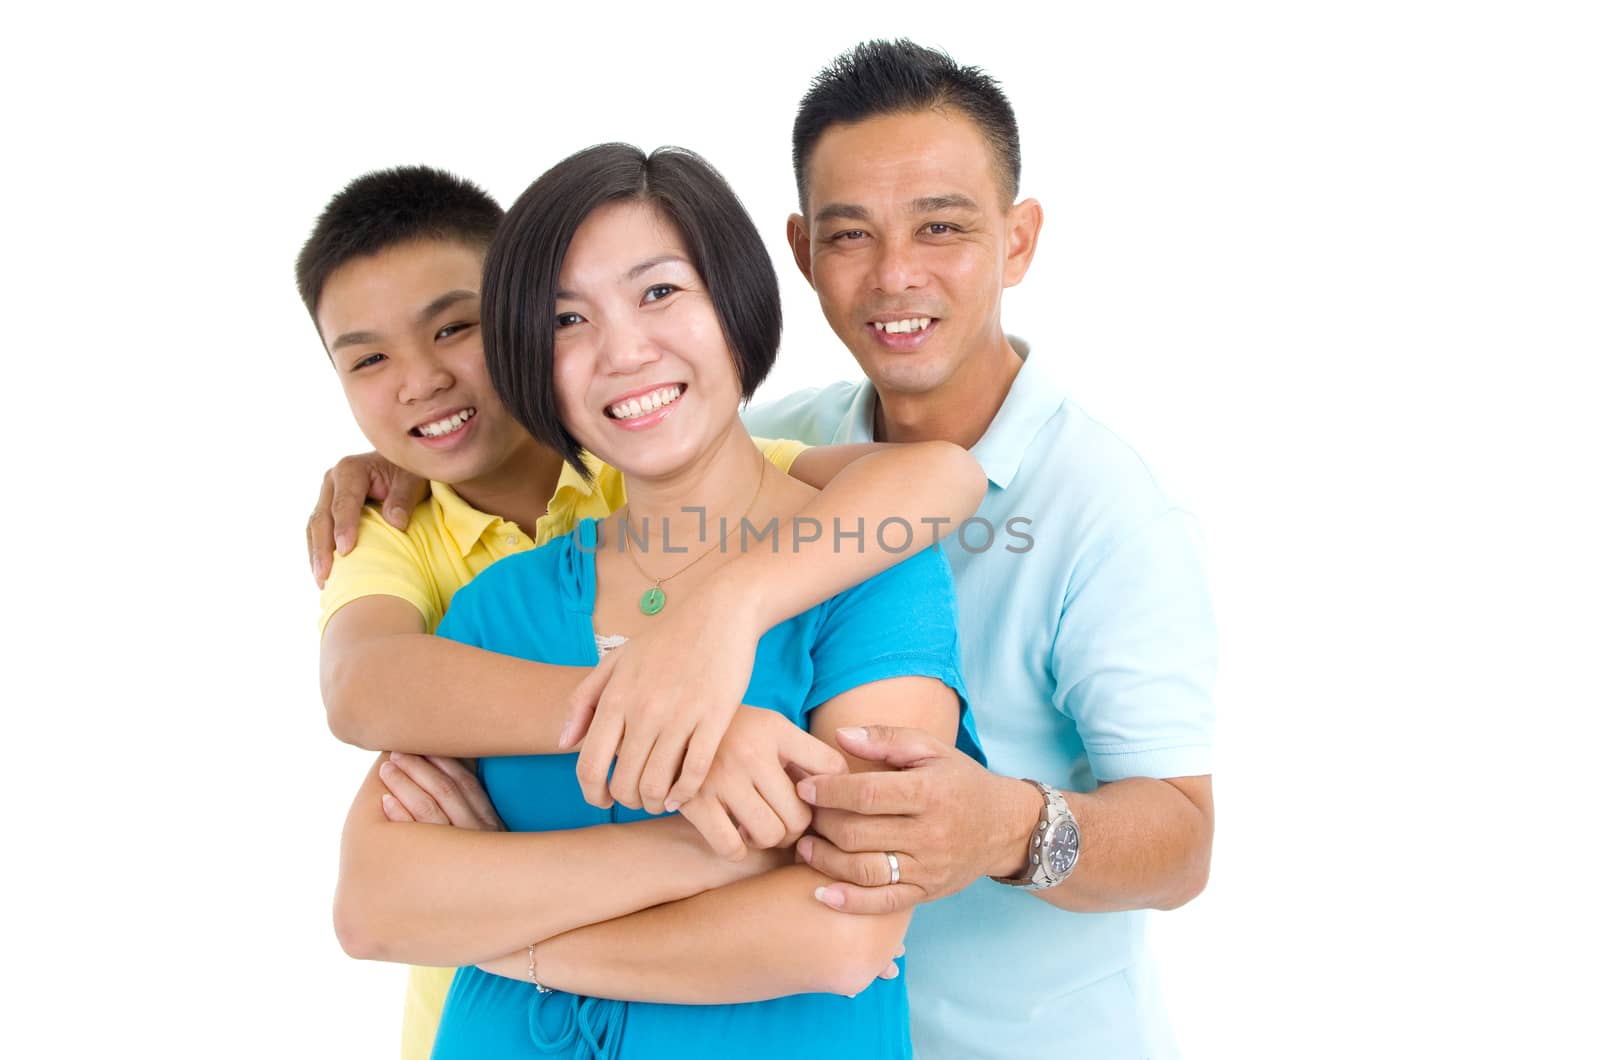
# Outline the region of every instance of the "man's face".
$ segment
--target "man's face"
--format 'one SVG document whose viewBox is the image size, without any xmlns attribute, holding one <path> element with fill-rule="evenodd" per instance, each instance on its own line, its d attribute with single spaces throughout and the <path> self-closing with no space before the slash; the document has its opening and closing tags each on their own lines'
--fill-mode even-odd
<svg viewBox="0 0 1600 1060">
<path fill-rule="evenodd" d="M 1000 320 L 1000 291 L 1020 280 L 1027 266 L 1037 225 L 1019 241 L 1018 210 L 1037 221 L 1037 203 L 1004 205 L 991 150 L 972 121 L 957 111 L 922 110 L 830 127 L 819 139 L 809 161 L 807 215 L 790 218 L 790 240 L 796 260 L 817 293 L 826 318 L 881 393 L 926 394 L 948 385 L 963 385 L 966 374 L 988 367 L 984 355 L 1005 349 Z"/>
<path fill-rule="evenodd" d="M 392 462 L 427 478 L 462 485 L 497 471 L 518 448 L 535 444 L 502 407 L 488 380 L 479 325 L 479 299 L 483 261 L 482 251 L 455 241 L 419 240 L 346 262 L 325 283 L 316 320 L 358 425 L 376 450 Z"/>
</svg>

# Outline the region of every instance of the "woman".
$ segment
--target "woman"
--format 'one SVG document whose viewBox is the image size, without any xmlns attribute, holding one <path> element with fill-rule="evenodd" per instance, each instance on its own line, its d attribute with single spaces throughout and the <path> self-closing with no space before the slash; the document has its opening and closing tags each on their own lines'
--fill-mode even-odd
<svg viewBox="0 0 1600 1060">
<path fill-rule="evenodd" d="M 750 834 L 780 831 L 792 842 L 808 815 L 789 784 L 754 792 L 711 776 L 679 815 L 595 808 L 583 801 L 569 754 L 482 760 L 481 778 L 512 835 L 394 825 L 382 819 L 378 772 L 370 775 L 347 826 L 340 917 L 359 919 L 369 956 L 465 966 L 457 975 L 436 1041 L 435 1056 L 910 1055 L 903 981 L 876 978 L 897 951 L 910 914 L 853 918 L 813 899 L 823 878 L 781 848 L 731 863 L 712 856 L 690 823 L 727 798 L 726 811 Z M 457 596 L 439 634 L 506 654 L 572 665 L 594 665 L 600 648 L 646 630 L 657 612 L 688 596 L 743 544 L 785 549 L 789 518 L 813 495 L 808 486 L 768 472 L 736 413 L 773 364 L 780 325 L 776 279 L 754 226 L 720 176 L 692 153 L 605 145 L 574 154 L 537 181 L 510 211 L 488 255 L 483 296 L 486 353 L 496 391 L 529 431 L 576 464 L 585 449 L 625 472 L 629 504 L 603 524 L 587 521 L 565 539 L 497 564 Z M 963 705 L 949 567 L 935 548 L 772 629 L 761 641 L 736 728 L 802 725 L 830 744 L 838 727 L 872 722 L 920 727 L 977 753 Z M 441 899 L 425 911 L 384 891 L 384 859 L 426 857 L 444 882 Z"/>
</svg>

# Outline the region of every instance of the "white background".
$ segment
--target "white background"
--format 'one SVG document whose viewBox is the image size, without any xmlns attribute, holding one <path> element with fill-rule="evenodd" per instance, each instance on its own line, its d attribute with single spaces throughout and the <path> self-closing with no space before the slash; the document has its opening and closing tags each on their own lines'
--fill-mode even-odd
<svg viewBox="0 0 1600 1060">
<path fill-rule="evenodd" d="M 3 86 L 11 453 L 4 553 L 13 561 L 4 684 L 9 749 L 5 975 L 13 1054 L 392 1056 L 402 973 L 344 958 L 328 922 L 339 823 L 368 755 L 337 745 L 324 728 L 315 682 L 315 596 L 300 541 L 322 467 L 363 447 L 292 285 L 292 259 L 326 197 L 362 170 L 423 161 L 474 177 L 508 204 L 546 165 L 600 139 L 688 145 L 722 167 L 781 256 L 792 110 L 817 66 L 860 38 L 906 34 L 993 71 L 1016 102 L 1024 145 L 1023 192 L 1044 202 L 1043 242 L 1030 276 L 1006 297 L 1006 320 L 1085 407 L 1136 446 L 1202 525 L 1224 641 L 1214 872 L 1206 895 L 1156 923 L 1173 1018 L 1188 1057 L 1574 1055 L 1594 1048 L 1588 777 L 1596 728 L 1595 392 L 1597 257 L 1597 32 L 1583 5 L 1458 3 L 940 5 L 788 4 L 710 11 L 687 4 L 259 6 L 69 5 L 7 17 Z M 855 374 L 792 266 L 778 258 L 788 313 L 784 352 L 766 395 Z"/>
</svg>

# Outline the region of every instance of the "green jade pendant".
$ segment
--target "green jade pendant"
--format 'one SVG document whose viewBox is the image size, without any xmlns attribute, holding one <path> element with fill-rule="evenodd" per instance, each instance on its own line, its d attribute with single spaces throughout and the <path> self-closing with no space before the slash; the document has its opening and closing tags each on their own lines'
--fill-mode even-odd
<svg viewBox="0 0 1600 1060">
<path fill-rule="evenodd" d="M 639 599 L 639 609 L 643 615 L 652 616 L 658 613 L 665 607 L 666 597 L 662 589 L 657 585 L 645 591 Z"/>
</svg>

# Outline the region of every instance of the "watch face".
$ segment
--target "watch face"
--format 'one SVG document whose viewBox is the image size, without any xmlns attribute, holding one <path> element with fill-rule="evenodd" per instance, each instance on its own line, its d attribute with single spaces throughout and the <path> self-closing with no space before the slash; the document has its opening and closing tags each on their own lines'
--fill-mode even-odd
<svg viewBox="0 0 1600 1060">
<path fill-rule="evenodd" d="M 1069 821 L 1061 821 L 1051 832 L 1044 845 L 1044 857 L 1050 874 L 1059 879 L 1071 871 L 1078 857 L 1079 849 L 1079 832 Z"/>
</svg>

